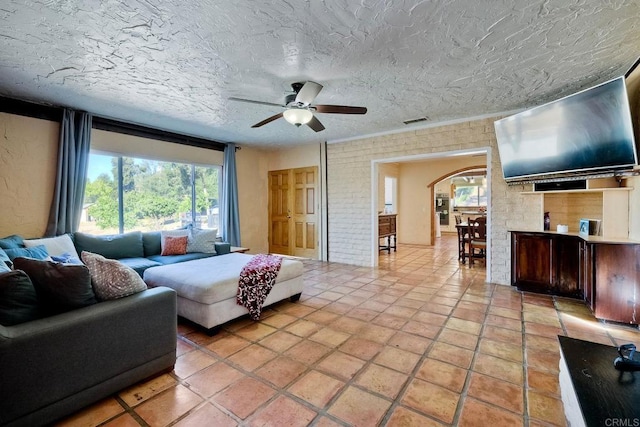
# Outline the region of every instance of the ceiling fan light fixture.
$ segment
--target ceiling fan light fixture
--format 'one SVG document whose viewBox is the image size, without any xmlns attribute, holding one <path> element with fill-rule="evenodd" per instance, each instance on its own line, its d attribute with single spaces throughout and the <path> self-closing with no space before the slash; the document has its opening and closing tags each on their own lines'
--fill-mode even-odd
<svg viewBox="0 0 640 427">
<path fill-rule="evenodd" d="M 286 121 L 298 127 L 309 122 L 313 118 L 313 114 L 310 110 L 306 109 L 296 108 L 291 108 L 284 111 L 283 115 Z"/>
</svg>

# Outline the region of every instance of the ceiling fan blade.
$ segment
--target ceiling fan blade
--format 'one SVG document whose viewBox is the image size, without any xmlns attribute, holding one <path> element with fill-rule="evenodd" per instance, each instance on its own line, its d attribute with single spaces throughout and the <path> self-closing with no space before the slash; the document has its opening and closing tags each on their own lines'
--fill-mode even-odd
<svg viewBox="0 0 640 427">
<path fill-rule="evenodd" d="M 277 114 L 272 116 L 258 123 L 253 125 L 252 128 L 255 128 L 260 127 L 271 122 L 280 118 L 283 117 L 283 113 L 279 113 Z"/>
<path fill-rule="evenodd" d="M 284 107 L 283 105 L 274 103 L 259 101 L 245 99 L 233 97 L 229 97 L 228 99 L 230 100 L 255 104 L 273 106 Z"/>
<path fill-rule="evenodd" d="M 307 124 L 308 126 L 316 132 L 319 132 L 325 129 L 325 128 L 319 120 L 314 116 Z"/>
<path fill-rule="evenodd" d="M 308 105 L 314 100 L 321 90 L 322 90 L 323 86 L 317 83 L 311 81 L 307 81 L 302 87 L 299 91 L 296 97 L 295 102 L 299 102 Z"/>
<path fill-rule="evenodd" d="M 349 114 L 366 114 L 368 108 L 364 107 L 343 106 L 339 105 L 315 105 L 314 107 L 318 113 L 324 113 Z"/>
</svg>

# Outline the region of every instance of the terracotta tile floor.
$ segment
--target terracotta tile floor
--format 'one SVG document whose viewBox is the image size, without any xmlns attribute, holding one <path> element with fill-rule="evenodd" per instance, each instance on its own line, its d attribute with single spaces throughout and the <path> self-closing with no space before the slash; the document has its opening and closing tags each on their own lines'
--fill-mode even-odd
<svg viewBox="0 0 640 427">
<path fill-rule="evenodd" d="M 365 268 L 333 263 L 305 261 L 305 291 L 298 303 L 282 302 L 266 310 L 258 324 L 244 318 L 230 323 L 213 338 L 187 322 L 179 322 L 178 359 L 174 371 L 123 391 L 62 421 L 60 425 L 79 426 L 308 426 L 414 426 L 541 426 L 566 425 L 558 382 L 559 349 L 555 335 L 560 334 L 615 345 L 639 340 L 640 332 L 635 328 L 599 323 L 582 302 L 534 294 L 522 294 L 509 287 L 485 283 L 485 270 L 480 262 L 473 268 L 457 263 L 457 241 L 451 236 L 443 236 L 434 247 L 399 245 L 397 253 L 381 254 L 379 268 Z"/>
</svg>

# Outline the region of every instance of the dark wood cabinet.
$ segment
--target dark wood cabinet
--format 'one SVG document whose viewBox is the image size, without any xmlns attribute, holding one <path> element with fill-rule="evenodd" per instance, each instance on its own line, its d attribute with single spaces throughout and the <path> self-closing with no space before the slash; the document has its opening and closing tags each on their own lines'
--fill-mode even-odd
<svg viewBox="0 0 640 427">
<path fill-rule="evenodd" d="M 583 293 L 585 301 L 591 310 L 595 311 L 594 271 L 593 250 L 594 246 L 585 242 L 581 242 L 580 249 L 580 271 L 579 286 Z"/>
<path fill-rule="evenodd" d="M 594 249 L 595 281 L 596 285 L 595 294 L 595 316 L 600 319 L 605 319 L 613 321 L 634 324 L 640 323 L 640 245 L 616 244 L 597 244 Z"/>
<path fill-rule="evenodd" d="M 577 237 L 540 233 L 512 232 L 512 284 L 521 290 L 576 297 L 582 297 L 582 290 L 580 284 L 580 272 L 581 240 Z"/>
<path fill-rule="evenodd" d="M 640 324 L 640 243 L 627 240 L 618 242 L 585 236 L 544 232 L 512 232 L 512 284 L 520 290 L 566 296 L 584 299 L 587 304 L 598 319 L 631 324 Z"/>
<path fill-rule="evenodd" d="M 554 239 L 555 246 L 556 272 L 556 286 L 560 295 L 574 296 L 583 298 L 583 291 L 580 282 L 580 261 L 582 238 L 571 236 L 557 236 L 558 238 Z"/>
<path fill-rule="evenodd" d="M 537 234 L 521 233 L 512 233 L 512 285 L 522 288 L 536 289 L 540 291 L 544 291 L 550 288 L 553 282 L 552 251 L 552 240 L 550 236 L 542 236 Z"/>
</svg>

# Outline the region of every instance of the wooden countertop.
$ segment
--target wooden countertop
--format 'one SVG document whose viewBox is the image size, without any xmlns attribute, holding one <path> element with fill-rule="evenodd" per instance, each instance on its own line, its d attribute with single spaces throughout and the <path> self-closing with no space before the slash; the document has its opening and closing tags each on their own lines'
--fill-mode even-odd
<svg viewBox="0 0 640 427">
<path fill-rule="evenodd" d="M 526 230 L 508 230 L 509 232 L 524 233 L 533 233 L 555 235 L 571 236 L 578 237 L 587 242 L 592 243 L 619 244 L 640 244 L 640 240 L 633 239 L 621 237 L 613 237 L 601 236 L 585 235 L 580 233 L 574 232 L 567 232 L 565 233 L 554 231 Z"/>
</svg>

